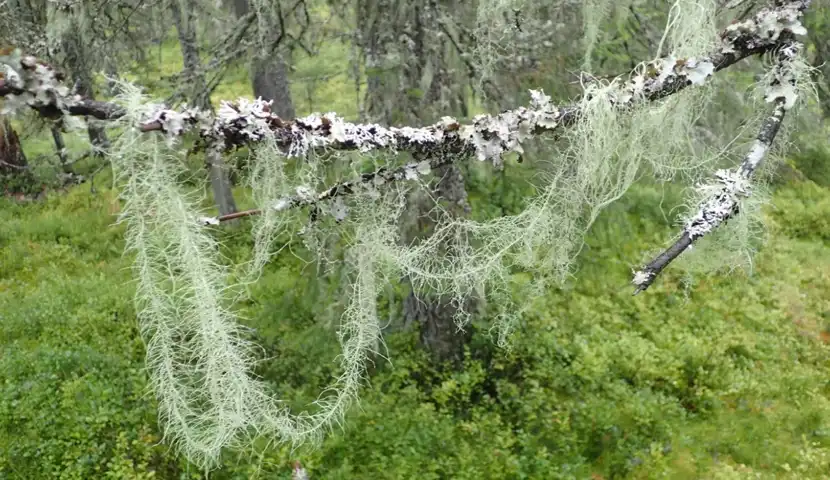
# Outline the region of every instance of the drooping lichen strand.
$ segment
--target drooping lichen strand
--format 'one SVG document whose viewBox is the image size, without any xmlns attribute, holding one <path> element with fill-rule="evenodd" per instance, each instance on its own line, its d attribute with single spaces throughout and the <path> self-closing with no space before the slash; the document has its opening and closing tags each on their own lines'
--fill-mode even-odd
<svg viewBox="0 0 830 480">
<path fill-rule="evenodd" d="M 166 438 L 199 465 L 209 466 L 214 463 L 223 447 L 238 444 L 242 435 L 249 426 L 259 420 L 257 405 L 250 400 L 262 397 L 261 385 L 251 377 L 252 355 L 224 301 L 226 271 L 217 261 L 216 242 L 199 224 L 193 200 L 184 195 L 174 180 L 183 167 L 160 139 L 142 138 L 140 133 L 127 129 L 114 146 L 112 161 L 115 174 L 122 184 L 123 209 L 121 220 L 127 222 L 127 247 L 136 254 L 134 267 L 137 279 L 136 301 L 142 335 L 147 339 L 147 364 Z M 125 85 L 126 121 L 135 120 L 143 112 L 140 97 Z"/>
<path fill-rule="evenodd" d="M 197 464 L 206 468 L 216 465 L 222 448 L 248 446 L 252 432 L 269 434 L 284 442 L 299 443 L 317 439 L 326 428 L 339 421 L 348 405 L 356 398 L 368 354 L 378 348 L 380 329 L 376 314 L 377 280 L 381 266 L 371 244 L 389 242 L 390 221 L 396 218 L 395 210 L 374 207 L 356 219 L 355 228 L 363 240 L 352 247 L 349 261 L 353 271 L 349 306 L 344 313 L 340 339 L 343 346 L 342 373 L 331 389 L 333 395 L 319 400 L 315 412 L 293 415 L 280 406 L 251 372 L 254 356 L 231 310 L 226 269 L 219 260 L 216 242 L 202 226 L 195 200 L 184 194 L 175 180 L 184 168 L 163 138 L 147 138 L 128 128 L 113 147 L 112 162 L 125 202 L 120 221 L 127 223 L 127 249 L 135 254 L 134 267 L 137 279 L 136 302 L 142 335 L 147 341 L 147 365 L 166 439 Z M 147 113 L 137 90 L 123 84 L 124 123 L 129 124 Z M 282 193 L 279 186 L 259 185 L 259 194 L 270 198 Z"/>
</svg>

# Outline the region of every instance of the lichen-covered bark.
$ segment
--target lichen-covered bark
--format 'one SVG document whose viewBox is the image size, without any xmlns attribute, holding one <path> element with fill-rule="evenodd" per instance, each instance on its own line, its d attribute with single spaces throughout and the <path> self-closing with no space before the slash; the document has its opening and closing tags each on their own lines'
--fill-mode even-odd
<svg viewBox="0 0 830 480">
<path fill-rule="evenodd" d="M 770 149 L 786 113 L 795 103 L 797 96 L 795 80 L 788 67 L 796 57 L 803 45 L 794 43 L 779 49 L 778 54 L 780 59 L 775 69 L 774 81 L 767 87 L 766 100 L 774 104 L 771 114 L 765 119 L 751 148 L 740 165 L 733 169 L 717 171 L 715 182 L 699 187 L 705 191 L 712 192 L 696 213 L 688 220 L 680 237 L 675 243 L 650 262 L 641 270 L 634 272 L 633 282 L 636 286 L 635 294 L 645 290 L 651 286 L 659 274 L 677 257 L 692 246 L 695 241 L 709 233 L 738 213 L 741 198 L 749 196 L 751 192 L 751 178 Z"/>
<path fill-rule="evenodd" d="M 61 129 L 56 125 L 51 125 L 50 130 L 55 148 L 56 155 L 57 155 L 64 173 L 71 173 L 71 167 L 68 161 L 68 153 Z"/>
<path fill-rule="evenodd" d="M 385 127 L 375 124 L 356 124 L 344 121 L 334 114 L 314 115 L 288 122 L 273 114 L 264 102 L 252 102 L 242 99 L 233 103 L 225 102 L 216 116 L 196 109 L 176 111 L 162 107 L 152 111 L 140 128 L 144 131 L 160 130 L 176 136 L 195 127 L 207 142 L 223 141 L 226 149 L 261 140 L 267 131 L 273 132 L 279 144 L 289 156 L 303 155 L 311 149 L 322 148 L 365 151 L 379 149 L 406 151 L 429 158 L 449 158 L 448 163 L 464 159 L 470 154 L 498 164 L 503 154 L 509 152 L 522 152 L 522 142 L 531 136 L 559 130 L 580 120 L 580 104 L 556 107 L 543 92 L 533 91 L 531 105 L 493 115 L 479 115 L 465 126 L 449 116 L 428 127 Z M 751 18 L 732 23 L 720 35 L 720 45 L 709 54 L 696 58 L 660 58 L 635 71 L 627 81 L 616 81 L 616 91 L 610 96 L 614 105 L 623 111 L 641 102 L 659 100 L 691 86 L 706 83 L 710 76 L 750 56 L 781 50 L 791 44 L 793 37 L 807 33 L 801 22 L 803 13 L 810 5 L 810 0 L 777 1 L 773 7 L 762 9 Z M 69 94 L 58 71 L 34 58 L 0 50 L 0 60 L 11 67 L 6 78 L 0 79 L 0 96 L 5 96 L 6 112 L 28 105 L 46 116 L 75 115 L 91 115 L 97 118 L 116 118 L 124 114 L 116 105 L 93 101 Z M 406 169 L 406 175 L 388 177 L 388 171 L 379 171 L 366 178 L 402 180 L 418 178 L 409 174 L 414 169 Z M 657 271 L 645 269 L 634 276 L 637 286 L 650 284 Z M 281 209 L 314 201 L 315 194 L 308 192 L 299 202 L 289 201 L 273 207 Z M 340 187 L 347 184 L 350 189 L 363 184 L 363 178 L 336 185 L 325 192 L 341 192 Z M 430 168 L 445 165 L 431 161 L 418 163 Z"/>
<path fill-rule="evenodd" d="M 522 142 L 531 136 L 554 132 L 579 120 L 579 104 L 555 106 L 543 92 L 535 91 L 529 105 L 495 115 L 477 115 L 470 124 L 462 124 L 449 116 L 428 127 L 386 127 L 376 124 L 356 124 L 344 121 L 335 114 L 313 115 L 289 122 L 274 114 L 265 103 L 241 99 L 236 102 L 225 102 L 217 115 L 191 108 L 179 112 L 161 107 L 151 113 L 140 128 L 145 131 L 160 130 L 177 136 L 195 128 L 202 137 L 223 139 L 227 148 L 261 140 L 267 130 L 273 131 L 288 155 L 303 155 L 311 148 L 369 151 L 379 149 L 427 154 L 461 154 L 473 151 L 480 160 L 498 161 L 503 153 L 522 151 Z M 769 52 L 781 46 L 787 36 L 805 33 L 800 21 L 803 12 L 811 3 L 807 0 L 783 2 L 781 6 L 761 10 L 753 18 L 730 25 L 721 33 L 721 45 L 701 58 L 660 58 L 635 71 L 627 81 L 618 80 L 613 102 L 621 111 L 642 102 L 659 100 L 691 86 L 707 82 L 709 76 L 751 56 Z M 33 57 L 18 57 L 9 52 L 0 52 L 0 59 L 18 71 L 14 79 L 0 80 L 0 96 L 5 96 L 9 111 L 27 105 L 48 116 L 68 114 L 92 116 L 103 119 L 121 117 L 124 111 L 117 106 L 69 95 L 59 74 Z"/>
</svg>

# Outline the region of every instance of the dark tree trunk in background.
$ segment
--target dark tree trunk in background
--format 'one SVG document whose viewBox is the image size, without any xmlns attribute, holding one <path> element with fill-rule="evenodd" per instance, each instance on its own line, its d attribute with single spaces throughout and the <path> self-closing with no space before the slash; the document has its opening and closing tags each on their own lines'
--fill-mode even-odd
<svg viewBox="0 0 830 480">
<path fill-rule="evenodd" d="M 187 86 L 178 86 L 186 92 L 186 98 L 191 105 L 204 110 L 213 111 L 203 71 L 197 40 L 195 6 L 192 2 L 186 2 L 186 10 L 182 11 L 178 2 L 174 1 L 169 5 L 179 41 L 183 60 L 184 73 L 183 80 Z"/>
<path fill-rule="evenodd" d="M 449 362 L 460 369 L 462 365 L 465 345 L 471 337 L 471 330 L 468 325 L 464 331 L 459 331 L 456 325 L 455 318 L 460 309 L 472 314 L 476 307 L 476 301 L 472 298 L 466 298 L 461 306 L 451 299 L 428 294 L 421 294 L 411 291 L 404 303 L 404 316 L 407 323 L 415 323 L 419 326 L 421 343 L 431 354 L 434 360 L 441 362 Z M 432 193 L 437 200 L 442 203 L 447 213 L 452 216 L 465 216 L 471 213 L 462 173 L 457 165 L 452 164 L 435 170 L 436 183 Z M 427 197 L 421 192 L 417 192 L 413 195 L 408 214 L 417 215 L 415 233 L 410 232 L 408 236 L 417 236 L 424 233 L 430 234 L 432 228 L 439 219 L 427 216 L 433 199 Z"/>
<path fill-rule="evenodd" d="M 830 39 L 828 36 L 828 30 L 821 20 L 821 16 L 815 14 L 806 18 L 809 38 L 813 45 L 813 57 L 812 66 L 817 69 L 812 73 L 816 83 L 820 106 L 825 117 L 830 117 Z"/>
<path fill-rule="evenodd" d="M 71 73 L 76 93 L 84 98 L 95 99 L 94 82 L 89 57 L 94 54 L 84 43 L 77 29 L 70 29 L 62 38 L 61 44 L 65 58 L 65 65 Z M 100 156 L 108 150 L 110 144 L 104 128 L 94 120 L 87 119 L 87 130 L 89 139 L 95 155 Z"/>
<path fill-rule="evenodd" d="M 187 83 L 186 96 L 190 104 L 204 110 L 213 111 L 202 67 L 197 41 L 196 29 L 195 6 L 192 2 L 187 2 L 186 11 L 182 11 L 174 0 L 170 5 L 171 12 L 178 36 L 182 53 L 185 74 L 183 80 Z M 235 213 L 237 209 L 231 188 L 230 178 L 226 164 L 222 155 L 209 148 L 206 157 L 206 165 L 208 169 L 213 196 L 220 215 Z"/>
<path fill-rule="evenodd" d="M 260 97 L 267 101 L 272 100 L 272 111 L 283 118 L 290 119 L 295 118 L 296 114 L 290 90 L 290 83 L 288 79 L 288 66 L 285 58 L 285 54 L 279 45 L 273 52 L 268 48 L 264 51 L 255 51 L 250 67 L 252 87 L 255 98 Z M 235 15 L 240 18 L 248 14 L 250 10 L 249 0 L 233 0 L 232 5 Z M 274 29 L 270 34 L 276 39 L 279 35 L 279 25 L 274 25 Z"/>
<path fill-rule="evenodd" d="M 395 97 L 386 95 L 383 86 L 394 87 L 397 82 L 397 74 L 393 69 L 389 69 L 385 61 L 390 49 L 394 48 L 394 19 L 391 18 L 394 8 L 391 4 L 392 0 L 360 0 L 357 9 L 357 22 L 359 34 L 359 42 L 366 74 L 367 85 L 364 100 L 360 106 L 360 121 L 383 121 L 389 124 L 393 116 L 393 105 Z"/>
<path fill-rule="evenodd" d="M 357 19 L 361 35 L 359 39 L 367 74 L 367 91 L 362 113 L 368 121 L 378 121 L 387 124 L 426 124 L 436 121 L 443 115 L 458 115 L 466 112 L 462 83 L 452 78 L 448 64 L 448 47 L 438 40 L 440 13 L 434 0 L 360 0 Z M 471 331 L 458 332 L 455 319 L 460 310 L 473 313 L 476 303 L 472 298 L 463 299 L 463 305 L 454 304 L 449 298 L 441 298 L 427 292 L 411 292 L 404 302 L 404 317 L 407 324 L 414 323 L 420 327 L 420 341 L 436 362 L 449 362 L 460 369 L 463 358 L 463 350 Z M 433 196 L 439 197 L 449 216 L 467 216 L 469 210 L 462 172 L 453 164 L 434 171 L 435 179 L 432 183 Z M 402 241 L 407 243 L 430 234 L 438 218 L 430 218 L 434 213 L 432 199 L 425 197 L 425 192 L 416 192 L 410 197 L 407 211 L 403 214 Z M 439 3 L 449 8 L 453 7 L 445 0 Z"/>
<path fill-rule="evenodd" d="M 0 158 L 3 162 L 2 166 L 9 168 L 19 167 L 20 168 L 25 168 L 28 166 L 26 157 L 19 140 L 19 136 L 13 128 L 10 121 L 7 117 L 0 117 Z"/>
<path fill-rule="evenodd" d="M 230 182 L 228 179 L 227 171 L 223 157 L 222 152 L 210 147 L 206 153 L 206 162 L 208 167 L 211 186 L 220 215 L 237 212 L 237 209 L 234 200 Z"/>
<path fill-rule="evenodd" d="M 13 128 L 10 121 L 7 117 L 1 117 L 0 122 L 0 194 L 31 193 L 35 188 L 36 181 L 30 169 L 17 132 Z"/>
<path fill-rule="evenodd" d="M 52 125 L 50 129 L 58 158 L 60 162 L 62 171 L 65 173 L 71 173 L 71 167 L 68 162 L 67 150 L 66 147 L 61 130 L 57 125 Z"/>
<path fill-rule="evenodd" d="M 288 79 L 288 66 L 283 55 L 278 51 L 273 54 L 273 58 L 269 58 L 259 55 L 254 58 L 251 68 L 254 97 L 261 97 L 265 100 L 272 100 L 272 111 L 283 118 L 290 119 L 295 118 L 296 114 L 290 91 L 290 83 Z"/>
<path fill-rule="evenodd" d="M 108 137 L 104 128 L 94 119 L 87 119 L 87 130 L 89 139 L 95 156 L 102 156 L 109 150 L 110 144 Z M 93 87 L 91 77 L 85 75 L 78 77 L 77 85 L 77 93 L 85 98 L 94 99 Z"/>
</svg>

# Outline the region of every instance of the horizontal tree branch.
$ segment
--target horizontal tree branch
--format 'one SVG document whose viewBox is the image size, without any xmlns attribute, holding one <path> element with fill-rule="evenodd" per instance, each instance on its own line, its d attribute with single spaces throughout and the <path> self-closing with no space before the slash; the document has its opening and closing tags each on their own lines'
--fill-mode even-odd
<svg viewBox="0 0 830 480">
<path fill-rule="evenodd" d="M 574 123 L 580 115 L 579 104 L 557 107 L 542 92 L 534 92 L 530 105 L 494 115 L 478 115 L 466 126 L 450 117 L 427 127 L 385 127 L 374 124 L 356 124 L 345 121 L 335 114 L 313 115 L 289 121 L 272 114 L 267 102 L 241 99 L 235 102 L 224 102 L 215 116 L 193 109 L 178 111 L 159 108 L 139 127 L 144 131 L 160 130 L 176 136 L 195 128 L 205 140 L 219 141 L 226 148 L 233 148 L 262 139 L 271 133 L 288 155 L 302 155 L 312 148 L 365 151 L 379 149 L 427 154 L 456 154 L 475 153 L 479 159 L 499 162 L 502 154 L 510 151 L 521 153 L 521 144 L 528 136 L 551 132 Z M 659 100 L 690 86 L 704 83 L 711 74 L 724 69 L 747 57 L 772 51 L 793 35 L 806 33 L 800 22 L 801 14 L 811 4 L 809 0 L 778 2 L 775 7 L 760 10 L 753 18 L 732 24 L 721 33 L 721 43 L 717 49 L 700 58 L 665 57 L 648 63 L 634 71 L 626 82 L 621 82 L 613 101 L 622 110 L 641 102 Z M 8 63 L 15 75 L 0 80 L 0 96 L 16 98 L 14 103 L 27 105 L 46 114 L 86 115 L 101 119 L 117 119 L 125 114 L 117 105 L 81 99 L 70 94 L 53 68 L 31 57 L 8 55 L 0 52 L 0 62 Z"/>
<path fill-rule="evenodd" d="M 448 156 L 438 156 L 419 162 L 412 162 L 394 169 L 382 168 L 375 171 L 362 174 L 358 179 L 346 181 L 336 184 L 318 193 L 313 192 L 307 187 L 298 187 L 295 195 L 283 197 L 269 207 L 277 211 L 282 211 L 297 207 L 312 205 L 341 196 L 353 194 L 357 190 L 361 188 L 373 188 L 388 183 L 392 183 L 403 180 L 413 180 L 421 176 L 429 174 L 434 169 L 452 163 L 453 159 Z M 252 209 L 216 217 L 203 217 L 199 220 L 206 225 L 215 225 L 221 222 L 254 215 L 262 214 L 262 209 Z"/>
<path fill-rule="evenodd" d="M 297 195 L 286 197 L 270 208 L 281 210 L 312 204 L 352 192 L 356 187 L 374 182 L 413 179 L 420 173 L 474 154 L 479 160 L 500 163 L 503 154 L 510 152 L 522 153 L 522 143 L 531 136 L 553 132 L 576 123 L 581 116 L 580 103 L 556 107 L 542 91 L 531 91 L 530 105 L 494 115 L 479 115 L 466 125 L 449 116 L 427 127 L 386 127 L 375 124 L 358 124 L 347 122 L 333 113 L 286 120 L 272 114 L 268 101 L 242 99 L 232 102 L 223 101 L 216 116 L 195 109 L 173 110 L 158 107 L 137 127 L 146 132 L 158 131 L 177 136 L 195 128 L 205 143 L 230 149 L 272 137 L 287 156 L 301 156 L 313 149 L 407 151 L 420 158 L 439 159 L 405 165 L 397 169 L 381 169 L 354 180 L 340 183 L 316 194 L 306 187 L 297 188 Z M 704 84 L 710 76 L 750 56 L 791 48 L 793 36 L 807 34 L 800 19 L 811 0 L 777 1 L 773 7 L 762 9 L 751 18 L 731 24 L 720 35 L 721 43 L 715 50 L 700 58 L 665 57 L 641 65 L 630 74 L 627 81 L 613 80 L 618 85 L 610 99 L 618 109 L 627 110 L 643 102 L 661 100 L 690 86 Z M 6 97 L 6 111 L 25 104 L 47 116 L 73 115 L 90 116 L 103 120 L 121 118 L 126 112 L 116 104 L 87 100 L 71 95 L 62 83 L 63 78 L 50 66 L 34 58 L 0 52 L 0 62 L 9 65 L 6 76 L 0 77 L 0 97 Z M 633 277 L 638 292 L 647 289 L 662 270 L 695 241 L 736 213 L 738 196 L 746 194 L 752 173 L 773 140 L 790 100 L 774 97 L 776 109 L 764 125 L 751 152 L 738 170 L 717 172 L 721 193 L 705 204 L 687 226 L 679 240 Z M 207 224 L 261 213 L 257 209 L 222 217 L 201 219 Z"/>
</svg>

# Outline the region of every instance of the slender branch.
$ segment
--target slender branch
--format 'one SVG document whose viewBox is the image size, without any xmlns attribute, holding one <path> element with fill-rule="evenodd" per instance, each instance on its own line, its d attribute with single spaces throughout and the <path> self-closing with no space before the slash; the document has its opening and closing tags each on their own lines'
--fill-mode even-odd
<svg viewBox="0 0 830 480">
<path fill-rule="evenodd" d="M 750 196 L 751 190 L 751 178 L 769 150 L 779 130 L 786 112 L 795 102 L 797 95 L 794 79 L 789 70 L 790 62 L 794 59 L 801 48 L 800 44 L 794 43 L 781 49 L 773 81 L 767 90 L 767 102 L 774 102 L 772 113 L 763 122 L 752 147 L 739 166 L 729 170 L 720 170 L 715 173 L 716 178 L 715 182 L 701 187 L 704 191 L 715 191 L 705 202 L 701 204 L 696 214 L 688 220 L 679 239 L 640 270 L 634 272 L 632 283 L 636 284 L 635 295 L 649 288 L 662 271 L 697 240 L 738 214 L 741 198 Z"/>
<path fill-rule="evenodd" d="M 412 162 L 395 169 L 381 168 L 375 171 L 362 174 L 358 179 L 341 182 L 317 193 L 311 191 L 306 187 L 298 187 L 295 195 L 284 197 L 278 200 L 270 207 L 277 211 L 282 211 L 297 207 L 308 206 L 340 196 L 349 195 L 361 188 L 373 188 L 383 184 L 406 180 L 413 180 L 429 173 L 435 169 L 452 163 L 452 158 L 448 156 L 439 156 L 420 162 Z M 206 225 L 215 225 L 221 222 L 249 216 L 262 214 L 262 209 L 252 209 L 218 217 L 203 217 L 199 220 Z"/>
</svg>

